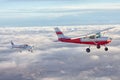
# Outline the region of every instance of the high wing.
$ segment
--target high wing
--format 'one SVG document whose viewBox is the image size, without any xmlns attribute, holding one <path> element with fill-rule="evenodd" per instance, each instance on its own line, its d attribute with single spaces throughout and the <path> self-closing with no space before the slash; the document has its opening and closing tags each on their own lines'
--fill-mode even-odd
<svg viewBox="0 0 120 80">
<path fill-rule="evenodd" d="M 81 36 L 88 37 L 93 37 L 91 36 L 101 37 L 101 34 L 103 34 L 112 29 L 116 27 L 109 27 L 111 28 L 107 28 L 102 30 L 98 30 L 87 34 Z"/>
<path fill-rule="evenodd" d="M 116 27 L 109 27 L 111 28 L 102 29 L 104 30 L 100 30 L 93 32 L 97 34 L 98 33 L 103 33 L 108 31 Z M 92 31 L 91 35 L 93 33 Z"/>
</svg>

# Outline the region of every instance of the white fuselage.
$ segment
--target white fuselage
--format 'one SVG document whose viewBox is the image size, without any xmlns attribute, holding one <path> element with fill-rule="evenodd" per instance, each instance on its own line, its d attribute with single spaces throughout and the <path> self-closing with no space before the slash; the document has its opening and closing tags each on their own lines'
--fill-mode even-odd
<svg viewBox="0 0 120 80">
<path fill-rule="evenodd" d="M 12 48 L 16 48 L 21 49 L 31 50 L 32 48 L 33 47 L 25 44 L 23 45 L 12 45 Z"/>
</svg>

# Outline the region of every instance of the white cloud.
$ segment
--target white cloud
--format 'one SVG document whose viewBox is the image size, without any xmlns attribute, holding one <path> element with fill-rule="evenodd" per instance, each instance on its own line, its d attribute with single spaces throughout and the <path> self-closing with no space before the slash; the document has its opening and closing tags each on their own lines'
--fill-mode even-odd
<svg viewBox="0 0 120 80">
<path fill-rule="evenodd" d="M 9 9 L 2 9 L 0 10 L 1 14 L 0 13 L 1 17 L 6 17 L 6 18 L 11 16 L 11 15 L 15 15 L 14 16 L 11 17 L 14 17 L 25 18 L 27 15 L 35 17 L 36 16 L 42 16 L 40 17 L 44 16 L 44 18 L 47 14 L 48 16 L 48 17 L 67 15 L 75 14 L 76 12 L 76 14 L 80 13 L 78 14 L 90 13 L 96 10 L 96 11 L 99 10 L 106 10 L 104 11 L 109 10 L 119 10 L 120 8 L 120 4 L 118 3 L 107 3 L 109 4 L 105 3 L 100 3 L 102 4 L 95 3 L 97 4 L 92 4 L 72 5 L 68 6 L 70 5 L 64 6 L 59 6 L 53 7 L 55 6 L 51 7 L 53 6 L 49 7 L 45 7 L 37 6 L 38 7 L 34 6 L 36 7 L 25 8 Z M 4 14 L 8 13 L 7 14 L 7 15 Z M 16 15 L 14 14 L 18 14 Z"/>
<path fill-rule="evenodd" d="M 27 80 L 25 79 L 34 80 L 61 80 L 65 79 L 74 80 L 81 80 L 79 79 L 86 80 L 115 80 L 113 79 L 119 80 L 120 65 L 119 61 L 120 53 L 119 55 L 120 49 L 119 51 L 120 43 L 119 36 L 116 36 L 114 37 L 116 37 L 110 45 L 109 47 L 108 45 L 109 51 L 105 52 L 103 47 L 99 50 L 95 47 L 91 47 L 91 53 L 86 53 L 85 50 L 88 46 L 86 45 L 73 44 L 57 42 L 52 42 L 57 39 L 57 37 L 53 29 L 55 27 L 25 27 L 27 28 L 21 27 L 17 27 L 9 28 L 11 27 L 7 27 L 5 28 L 0 28 L 0 32 L 1 40 L 0 44 L 3 46 L 0 46 L 0 75 L 1 73 L 0 79 L 4 79 L 5 80 L 9 79 L 16 80 Z M 91 32 L 96 30 L 100 30 L 106 28 L 110 26 L 116 26 L 116 28 L 105 34 L 109 34 L 110 38 L 115 36 L 113 35 L 120 35 L 119 31 L 120 31 L 119 25 L 89 25 L 87 26 L 78 26 L 60 27 L 66 35 L 74 37 L 75 36 L 80 36 L 80 34 L 84 34 L 87 32 Z M 34 53 L 30 53 L 26 51 L 24 51 L 21 53 L 10 48 L 10 43 L 9 43 L 11 39 L 16 43 L 18 44 L 27 43 L 35 46 L 34 51 Z"/>
<path fill-rule="evenodd" d="M 8 69 L 15 68 L 16 67 L 16 63 L 14 62 L 10 62 L 12 61 L 8 62 L 7 61 L 5 62 L 1 62 L 0 65 L 0 69 L 5 69 L 10 68 Z"/>
<path fill-rule="evenodd" d="M 100 3 L 102 4 L 98 3 L 100 4 L 97 3 L 95 4 L 88 4 L 84 5 L 70 6 L 64 6 L 64 9 L 120 9 L 120 4 L 118 3 L 107 3 L 109 4 L 105 3 Z"/>
<path fill-rule="evenodd" d="M 44 78 L 41 80 L 60 80 L 57 78 Z"/>
<path fill-rule="evenodd" d="M 100 57 L 96 55 L 93 55 L 89 57 L 94 60 L 98 60 L 99 58 Z"/>
</svg>

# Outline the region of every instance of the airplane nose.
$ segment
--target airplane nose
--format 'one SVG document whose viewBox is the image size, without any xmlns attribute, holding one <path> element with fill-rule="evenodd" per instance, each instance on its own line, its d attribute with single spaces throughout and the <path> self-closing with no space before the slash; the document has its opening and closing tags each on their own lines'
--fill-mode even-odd
<svg viewBox="0 0 120 80">
<path fill-rule="evenodd" d="M 108 38 L 111 40 L 112 40 L 112 38 Z"/>
<path fill-rule="evenodd" d="M 107 42 L 111 42 L 112 38 L 108 38 Z"/>
</svg>

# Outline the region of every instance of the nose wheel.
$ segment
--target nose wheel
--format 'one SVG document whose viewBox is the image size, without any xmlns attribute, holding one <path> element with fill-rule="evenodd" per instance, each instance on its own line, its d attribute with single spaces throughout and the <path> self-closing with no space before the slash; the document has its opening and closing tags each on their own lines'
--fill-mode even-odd
<svg viewBox="0 0 120 80">
<path fill-rule="evenodd" d="M 108 48 L 106 46 L 104 50 L 107 51 L 108 51 Z"/>
<path fill-rule="evenodd" d="M 90 48 L 87 48 L 86 51 L 88 54 L 90 52 Z"/>
<path fill-rule="evenodd" d="M 27 50 L 32 53 L 33 53 L 33 50 Z"/>
</svg>

